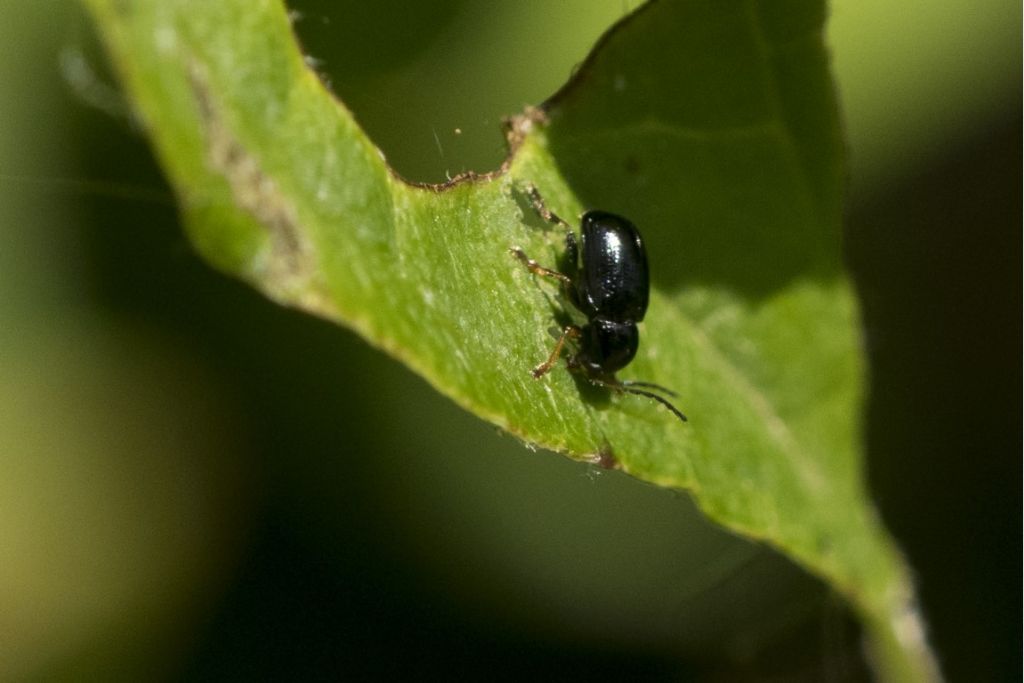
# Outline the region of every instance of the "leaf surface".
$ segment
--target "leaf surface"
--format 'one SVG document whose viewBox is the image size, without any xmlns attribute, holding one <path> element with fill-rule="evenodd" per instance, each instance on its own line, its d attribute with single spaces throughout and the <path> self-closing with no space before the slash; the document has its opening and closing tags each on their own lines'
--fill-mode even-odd
<svg viewBox="0 0 1024 683">
<path fill-rule="evenodd" d="M 856 304 L 840 258 L 842 142 L 822 34 L 825 16 L 820 0 L 651 2 L 608 33 L 572 81 L 543 107 L 511 121 L 509 158 L 500 171 L 439 186 L 413 185 L 396 176 L 353 118 L 305 64 L 293 37 L 284 6 L 276 0 L 88 0 L 112 56 L 178 194 L 185 223 L 196 248 L 214 265 L 250 282 L 274 299 L 341 323 L 401 360 L 465 408 L 534 444 L 624 470 L 648 482 L 690 491 L 705 513 L 722 525 L 780 548 L 844 594 L 865 623 L 880 672 L 892 680 L 927 680 L 936 675 L 921 630 L 906 567 L 877 520 L 864 489 L 859 419 L 864 375 Z M 644 397 L 610 394 L 559 368 L 537 382 L 528 371 L 552 349 L 549 328 L 570 313 L 556 286 L 532 275 L 507 253 L 513 245 L 552 268 L 563 252 L 563 235 L 536 215 L 525 192 L 530 184 L 540 189 L 550 207 L 565 218 L 596 206 L 632 217 L 646 236 L 655 283 L 638 357 L 621 376 L 664 384 L 678 391 L 688 425 Z"/>
</svg>

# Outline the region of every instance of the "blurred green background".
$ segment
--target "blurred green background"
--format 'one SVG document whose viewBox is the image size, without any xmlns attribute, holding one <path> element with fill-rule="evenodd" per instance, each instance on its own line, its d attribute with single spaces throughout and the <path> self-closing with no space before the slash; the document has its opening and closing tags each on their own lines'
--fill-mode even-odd
<svg viewBox="0 0 1024 683">
<path fill-rule="evenodd" d="M 0 1 L 0 462 L 0 679 L 452 677 L 637 679 L 863 678 L 856 627 L 826 589 L 775 553 L 710 528 L 686 497 L 525 447 L 451 405 L 416 377 L 343 330 L 281 308 L 198 262 L 177 225 L 173 200 L 110 78 L 87 19 L 70 0 Z M 830 37 L 852 154 L 846 254 L 862 297 L 873 391 L 866 411 L 870 482 L 880 508 L 915 569 L 934 644 L 950 680 L 1020 680 L 1020 426 L 1021 12 L 1019 3 L 835 0 Z M 621 0 L 495 3 L 470 0 L 427 3 L 294 1 L 297 32 L 312 62 L 406 178 L 424 181 L 497 166 L 503 156 L 500 117 L 553 94 L 605 28 L 638 3 Z"/>
</svg>

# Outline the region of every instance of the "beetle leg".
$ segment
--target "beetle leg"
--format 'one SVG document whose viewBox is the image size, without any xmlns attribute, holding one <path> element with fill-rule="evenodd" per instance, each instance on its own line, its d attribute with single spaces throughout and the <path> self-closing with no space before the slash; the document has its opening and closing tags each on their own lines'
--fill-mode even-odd
<svg viewBox="0 0 1024 683">
<path fill-rule="evenodd" d="M 528 195 L 534 208 L 540 216 L 549 222 L 554 224 L 561 225 L 571 231 L 572 229 L 570 225 L 547 207 L 536 187 L 530 184 L 526 189 Z"/>
<path fill-rule="evenodd" d="M 529 258 L 521 248 L 517 247 L 511 247 L 508 251 L 512 254 L 529 270 L 535 274 L 558 279 L 566 285 L 572 285 L 572 279 L 563 273 L 543 267 L 534 260 Z"/>
<path fill-rule="evenodd" d="M 579 249 L 576 235 L 572 230 L 568 230 L 565 237 L 566 249 L 563 259 L 564 268 L 574 280 L 577 276 L 579 271 Z"/>
<path fill-rule="evenodd" d="M 561 335 L 548 359 L 533 369 L 532 374 L 535 379 L 538 379 L 551 370 L 557 361 L 568 338 L 578 338 L 581 334 L 581 329 L 575 325 L 568 325 L 563 330 Z"/>
</svg>

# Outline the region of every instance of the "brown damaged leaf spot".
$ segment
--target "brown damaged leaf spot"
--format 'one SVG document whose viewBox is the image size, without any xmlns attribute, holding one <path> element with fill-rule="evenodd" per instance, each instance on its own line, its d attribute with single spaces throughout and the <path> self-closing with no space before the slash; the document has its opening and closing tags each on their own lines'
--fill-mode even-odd
<svg viewBox="0 0 1024 683">
<path fill-rule="evenodd" d="M 617 470 L 622 468 L 609 443 L 604 443 L 597 452 L 591 454 L 585 457 L 584 461 L 606 470 Z"/>
<path fill-rule="evenodd" d="M 295 209 L 279 189 L 273 178 L 264 172 L 259 162 L 232 133 L 213 98 L 206 76 L 198 62 L 192 61 L 188 70 L 190 85 L 197 100 L 209 167 L 227 180 L 237 206 L 249 214 L 268 231 L 270 247 L 251 268 L 263 285 L 268 295 L 277 300 L 290 303 L 326 317 L 336 317 L 334 307 L 318 282 L 319 268 L 314 247 L 299 222 Z"/>
</svg>

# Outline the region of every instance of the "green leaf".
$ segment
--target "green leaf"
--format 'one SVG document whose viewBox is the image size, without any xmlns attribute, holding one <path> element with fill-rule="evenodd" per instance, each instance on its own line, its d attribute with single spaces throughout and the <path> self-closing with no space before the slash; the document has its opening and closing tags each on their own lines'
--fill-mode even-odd
<svg viewBox="0 0 1024 683">
<path fill-rule="evenodd" d="M 305 65 L 291 32 L 285 7 L 277 0 L 88 0 L 110 51 L 179 197 L 191 240 L 211 263 L 250 282 L 274 299 L 346 325 L 413 368 L 461 406 L 530 442 L 625 471 L 649 482 L 690 491 L 702 509 L 721 525 L 780 548 L 843 594 L 863 620 L 880 674 L 893 681 L 936 678 L 906 568 L 876 517 L 864 489 L 859 419 L 864 371 L 857 328 L 858 312 L 840 254 L 842 144 L 822 34 L 826 10 L 820 0 L 651 2 L 608 33 L 571 83 L 545 106 L 510 122 L 510 159 L 494 174 L 461 177 L 444 186 L 414 186 L 394 174 L 348 112 Z M 548 331 L 565 307 L 555 286 L 530 274 L 507 253 L 512 245 L 553 267 L 562 252 L 562 236 L 537 216 L 524 191 L 538 186 L 552 209 L 566 217 L 593 205 L 630 216 L 644 231 L 656 280 L 638 357 L 623 375 L 675 388 L 688 425 L 644 397 L 607 394 L 560 368 L 536 382 L 528 372 L 553 346 Z"/>
</svg>

